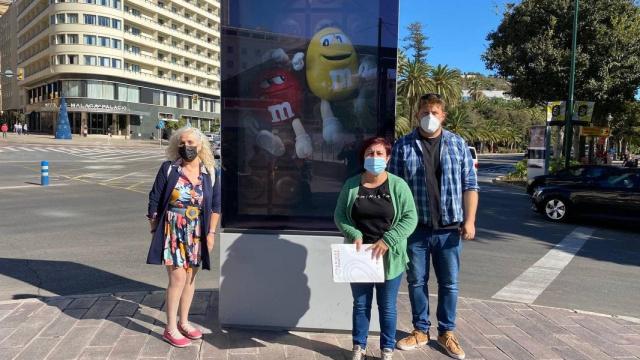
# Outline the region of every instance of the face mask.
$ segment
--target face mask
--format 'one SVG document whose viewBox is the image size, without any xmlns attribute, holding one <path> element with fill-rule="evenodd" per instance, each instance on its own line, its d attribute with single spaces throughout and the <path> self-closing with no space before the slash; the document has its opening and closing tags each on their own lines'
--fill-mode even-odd
<svg viewBox="0 0 640 360">
<path fill-rule="evenodd" d="M 375 175 L 378 175 L 384 171 L 386 167 L 386 161 L 384 158 L 376 157 L 366 157 L 364 162 L 364 166 L 365 170 Z"/>
<path fill-rule="evenodd" d="M 430 134 L 432 134 L 436 132 L 440 127 L 440 121 L 435 115 L 431 114 L 430 114 L 423 117 L 422 118 L 420 122 L 420 127 L 426 132 Z"/>
<path fill-rule="evenodd" d="M 198 153 L 197 146 L 188 146 L 184 145 L 179 147 L 179 154 L 183 160 L 187 161 L 188 162 L 192 161 L 197 157 Z"/>
</svg>

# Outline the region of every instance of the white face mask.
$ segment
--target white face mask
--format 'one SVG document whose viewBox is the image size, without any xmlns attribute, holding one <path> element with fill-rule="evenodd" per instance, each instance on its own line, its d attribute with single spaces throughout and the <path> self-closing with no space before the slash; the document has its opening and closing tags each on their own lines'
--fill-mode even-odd
<svg viewBox="0 0 640 360">
<path fill-rule="evenodd" d="M 421 118 L 420 122 L 420 126 L 423 130 L 429 134 L 433 134 L 434 133 L 439 129 L 441 125 L 440 120 L 434 115 L 432 113 Z"/>
</svg>

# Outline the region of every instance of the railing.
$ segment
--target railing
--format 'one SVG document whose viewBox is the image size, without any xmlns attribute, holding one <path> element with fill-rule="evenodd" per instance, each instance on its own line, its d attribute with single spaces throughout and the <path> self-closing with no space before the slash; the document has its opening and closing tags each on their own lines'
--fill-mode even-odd
<svg viewBox="0 0 640 360">
<path fill-rule="evenodd" d="M 191 82 L 186 82 L 181 80 L 175 79 L 165 76 L 162 77 L 157 75 L 140 72 L 128 70 L 129 69 L 124 69 L 124 71 L 130 73 L 135 74 L 139 76 L 147 77 L 175 82 L 188 85 L 190 86 L 199 87 L 211 90 L 215 90 L 215 88 L 211 88 L 204 85 L 201 85 L 197 83 Z"/>
<path fill-rule="evenodd" d="M 162 59 L 155 57 L 138 53 L 126 50 L 124 52 L 134 56 L 145 58 L 172 65 L 176 65 L 183 68 L 187 68 L 193 70 L 196 72 L 210 76 L 215 76 L 218 75 L 211 72 L 201 70 L 196 67 L 188 66 L 186 66 L 180 63 Z"/>
<path fill-rule="evenodd" d="M 36 11 L 34 16 L 21 25 L 22 24 L 18 24 L 18 33 L 22 32 L 28 26 L 36 19 L 40 17 L 44 14 L 45 16 L 49 14 L 43 10 L 48 9 L 48 5 L 47 5 Z"/>
<path fill-rule="evenodd" d="M 179 33 L 196 41 L 201 43 L 200 46 L 207 47 L 213 44 L 219 46 L 219 41 L 212 42 L 208 42 L 197 37 L 186 33 L 186 32 L 175 29 L 167 25 L 161 24 L 154 20 L 149 19 L 140 15 L 135 15 L 130 10 L 127 14 L 142 20 L 150 23 L 156 26 L 162 27 Z"/>
<path fill-rule="evenodd" d="M 144 40 L 141 41 L 152 41 L 158 44 L 171 48 L 173 48 L 187 52 L 190 56 L 194 58 L 198 57 L 201 59 L 207 59 L 205 60 L 200 60 L 204 62 L 207 61 L 215 60 L 202 55 L 200 55 L 196 53 L 191 52 L 191 50 L 187 50 L 182 47 L 173 45 L 168 42 L 159 41 L 153 37 L 152 37 L 145 35 L 138 35 L 134 34 L 130 31 L 125 31 L 125 34 L 132 36 L 139 37 Z"/>
<path fill-rule="evenodd" d="M 192 19 L 181 14 L 177 12 L 174 12 L 167 8 L 163 6 L 158 5 L 157 3 L 149 0 L 138 0 L 147 3 L 157 8 L 162 9 L 173 14 L 190 21 L 203 27 L 203 28 L 207 28 L 207 26 L 205 26 L 197 22 L 197 20 Z"/>
<path fill-rule="evenodd" d="M 19 49 L 23 47 L 28 45 L 32 40 L 44 32 L 44 31 L 49 29 L 49 27 L 48 26 L 44 26 L 43 28 L 36 33 L 29 37 L 27 40 L 23 41 L 19 41 L 18 48 Z"/>
</svg>

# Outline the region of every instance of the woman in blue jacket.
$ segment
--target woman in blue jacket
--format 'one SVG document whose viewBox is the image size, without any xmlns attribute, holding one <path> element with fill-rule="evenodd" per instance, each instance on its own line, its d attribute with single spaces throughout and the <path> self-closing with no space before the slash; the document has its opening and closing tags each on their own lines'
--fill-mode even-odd
<svg viewBox="0 0 640 360">
<path fill-rule="evenodd" d="M 184 127 L 172 133 L 167 150 L 168 160 L 161 165 L 149 195 L 148 216 L 153 236 L 146 263 L 165 265 L 168 273 L 169 283 L 166 293 L 166 309 L 167 321 L 163 339 L 176 347 L 187 347 L 191 341 L 202 337 L 202 332 L 188 322 L 188 316 L 195 289 L 195 277 L 200 265 L 203 269 L 210 270 L 209 252 L 213 249 L 215 232 L 220 215 L 221 201 L 220 183 L 216 178 L 214 159 L 207 139 L 199 129 Z M 204 250 L 202 244 L 207 244 Z"/>
</svg>

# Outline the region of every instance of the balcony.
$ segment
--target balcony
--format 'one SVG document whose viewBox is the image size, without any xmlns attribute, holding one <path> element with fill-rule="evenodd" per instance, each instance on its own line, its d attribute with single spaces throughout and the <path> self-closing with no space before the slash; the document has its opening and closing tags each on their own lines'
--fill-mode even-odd
<svg viewBox="0 0 640 360">
<path fill-rule="evenodd" d="M 211 33 L 215 32 L 215 31 L 191 18 L 186 17 L 181 14 L 173 12 L 169 9 L 163 6 L 160 6 L 155 2 L 148 0 L 129 0 L 133 4 L 138 4 L 139 6 L 146 7 L 152 6 L 157 12 L 165 17 L 172 19 L 176 18 L 184 22 L 188 22 L 189 25 L 198 29 L 203 32 L 207 33 Z"/>
<path fill-rule="evenodd" d="M 183 47 L 170 45 L 168 41 L 161 42 L 158 40 L 152 37 L 144 35 L 135 35 L 129 31 L 124 31 L 125 36 L 124 39 L 128 41 L 133 42 L 144 45 L 148 45 L 149 42 L 152 42 L 156 44 L 158 49 L 169 53 L 173 53 L 177 55 L 184 56 L 209 64 L 215 61 L 215 59 L 211 59 L 203 55 L 199 55 L 189 50 L 185 50 Z"/>
<path fill-rule="evenodd" d="M 210 80 L 214 80 L 219 81 L 220 79 L 219 74 L 205 71 L 199 70 L 195 67 L 191 66 L 185 66 L 181 64 L 166 60 L 163 60 L 155 57 L 132 52 L 128 51 L 125 51 L 124 54 L 125 59 L 131 59 L 136 60 L 141 62 L 144 61 L 144 63 L 158 67 L 166 68 L 170 70 L 180 72 L 187 73 L 190 75 L 204 77 Z"/>
</svg>

